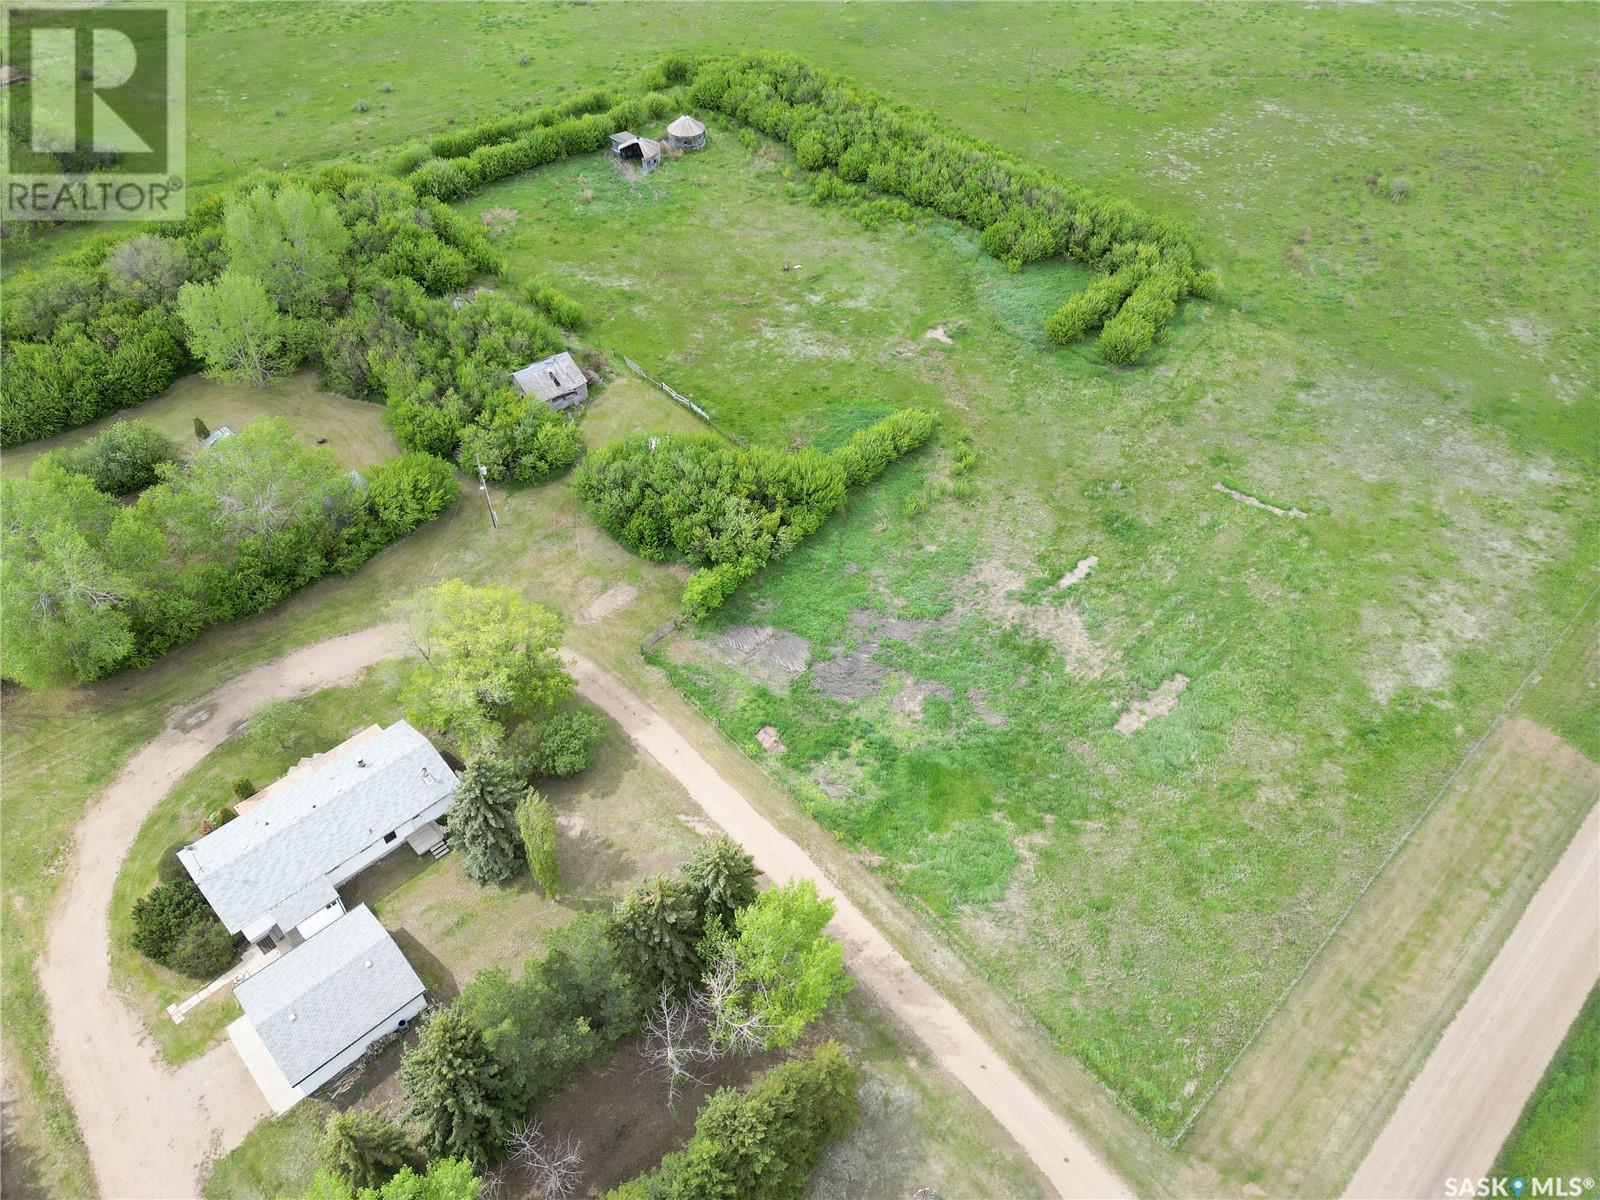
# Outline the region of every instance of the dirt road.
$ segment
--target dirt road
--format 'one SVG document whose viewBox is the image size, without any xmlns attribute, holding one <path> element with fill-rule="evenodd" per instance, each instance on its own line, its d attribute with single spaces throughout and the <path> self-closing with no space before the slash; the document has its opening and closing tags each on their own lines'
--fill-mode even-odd
<svg viewBox="0 0 1600 1200">
<path fill-rule="evenodd" d="M 231 1046 L 226 1043 L 176 1070 L 165 1066 L 134 1013 L 110 988 L 108 902 L 125 852 L 155 803 L 262 703 L 349 682 L 374 662 L 406 653 L 399 626 L 388 624 L 309 646 L 246 672 L 172 720 L 167 729 L 135 755 L 80 823 L 60 902 L 49 922 L 40 976 L 52 1019 L 52 1050 L 79 1121 L 101 1194 L 119 1200 L 197 1196 L 206 1162 L 235 1146 L 266 1113 L 266 1105 Z M 1131 1196 L 1128 1187 L 1096 1159 L 1074 1131 L 999 1058 L 953 1006 L 925 982 L 802 850 L 755 811 L 686 740 L 637 694 L 587 660 L 569 654 L 581 694 L 608 713 L 687 790 L 713 820 L 749 849 L 762 871 L 777 881 L 811 877 L 837 904 L 834 926 L 855 974 L 892 1008 L 1016 1139 L 1063 1196 L 1105 1198 Z"/>
<path fill-rule="evenodd" d="M 1497 1153 L 1600 974 L 1600 809 L 1597 805 L 1535 895 L 1511 935 L 1440 1040 L 1346 1189 L 1346 1196 L 1366 1200 L 1444 1196 L 1447 1179 L 1487 1175 Z"/>
<path fill-rule="evenodd" d="M 849 968 L 923 1041 L 938 1060 L 962 1082 L 1014 1138 L 1063 1197 L 1111 1198 L 1132 1196 L 1130 1187 L 1095 1157 L 1078 1134 L 999 1057 L 956 1008 L 922 978 L 798 845 L 761 816 L 680 733 L 630 688 L 578 654 L 565 655 L 579 682 L 578 693 L 616 720 L 634 741 L 674 777 L 714 822 L 744 846 L 764 873 L 779 883 L 809 877 L 836 904 L 832 931 L 842 940 Z"/>
<path fill-rule="evenodd" d="M 164 1064 L 133 1011 L 111 990 L 108 904 L 123 857 L 152 807 L 241 721 L 270 699 L 291 697 L 350 681 L 375 661 L 405 653 L 395 626 L 380 626 L 304 648 L 242 674 L 187 711 L 176 714 L 168 728 L 136 754 L 80 822 L 61 896 L 48 924 L 40 977 L 51 1015 L 53 1053 L 80 1126 L 101 1193 L 115 1200 L 198 1196 L 201 1172 L 208 1157 L 236 1146 L 268 1108 L 232 1046 L 226 1043 L 175 1070 Z"/>
</svg>

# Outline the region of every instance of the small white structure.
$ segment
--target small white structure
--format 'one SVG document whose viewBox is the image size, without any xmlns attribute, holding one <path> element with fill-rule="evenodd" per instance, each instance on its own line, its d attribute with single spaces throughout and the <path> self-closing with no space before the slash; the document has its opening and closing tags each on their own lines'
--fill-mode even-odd
<svg viewBox="0 0 1600 1200">
<path fill-rule="evenodd" d="M 198 445 L 201 450 L 208 449 L 223 439 L 235 436 L 235 432 L 228 426 L 224 425 L 209 433 Z"/>
<path fill-rule="evenodd" d="M 356 1063 L 376 1040 L 405 1029 L 426 1007 L 426 988 L 395 942 L 365 904 L 328 922 L 306 940 L 237 985 L 234 992 L 245 1014 L 228 1026 L 228 1035 L 275 1114 L 281 1114 Z"/>
<path fill-rule="evenodd" d="M 588 380 L 569 352 L 565 351 L 531 364 L 512 374 L 511 379 L 523 394 L 535 396 L 549 404 L 553 410 L 562 411 L 580 404 L 587 399 Z"/>
<path fill-rule="evenodd" d="M 269 789 L 251 809 L 179 852 L 178 857 L 228 931 L 242 934 L 266 952 L 284 938 L 294 944 L 336 921 L 345 911 L 336 888 L 404 842 L 419 854 L 440 852 L 444 835 L 435 821 L 450 809 L 459 781 L 431 743 L 403 720 L 330 756 L 313 770 L 281 787 Z"/>
<path fill-rule="evenodd" d="M 703 149 L 706 141 L 706 132 L 704 124 L 684 113 L 667 127 L 667 141 L 670 148 L 681 151 L 693 151 Z"/>
<path fill-rule="evenodd" d="M 639 137 L 630 131 L 622 131 L 610 135 L 611 153 L 625 162 L 636 162 L 644 174 L 653 173 L 661 164 L 661 143 L 652 139 Z"/>
</svg>

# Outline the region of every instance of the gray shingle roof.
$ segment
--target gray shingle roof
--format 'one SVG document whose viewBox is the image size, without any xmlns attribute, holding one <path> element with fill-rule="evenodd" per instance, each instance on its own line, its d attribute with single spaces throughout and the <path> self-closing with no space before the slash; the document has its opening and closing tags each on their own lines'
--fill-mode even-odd
<svg viewBox="0 0 1600 1200">
<path fill-rule="evenodd" d="M 586 385 L 586 378 L 569 353 L 564 351 L 555 355 L 530 365 L 514 373 L 512 379 L 524 394 L 533 394 L 546 403 Z"/>
<path fill-rule="evenodd" d="M 429 741 L 403 720 L 355 746 L 180 852 L 180 859 L 228 929 L 236 933 L 265 912 L 276 913 L 280 927 L 287 930 L 334 898 L 325 876 L 365 848 L 453 794 L 458 780 Z"/>
<path fill-rule="evenodd" d="M 424 985 L 396 943 L 365 905 L 355 908 L 235 987 L 235 996 L 288 1082 L 298 1085 L 386 1019 L 424 993 Z"/>
</svg>

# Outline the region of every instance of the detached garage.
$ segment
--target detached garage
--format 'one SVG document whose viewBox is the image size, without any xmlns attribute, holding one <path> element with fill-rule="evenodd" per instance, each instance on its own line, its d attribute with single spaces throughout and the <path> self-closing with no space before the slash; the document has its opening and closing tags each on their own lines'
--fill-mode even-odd
<svg viewBox="0 0 1600 1200">
<path fill-rule="evenodd" d="M 229 1025 L 228 1034 L 274 1112 L 281 1114 L 355 1063 L 375 1041 L 405 1028 L 426 1006 L 425 987 L 399 948 L 364 904 L 340 916 L 234 988 L 245 1015 Z"/>
</svg>

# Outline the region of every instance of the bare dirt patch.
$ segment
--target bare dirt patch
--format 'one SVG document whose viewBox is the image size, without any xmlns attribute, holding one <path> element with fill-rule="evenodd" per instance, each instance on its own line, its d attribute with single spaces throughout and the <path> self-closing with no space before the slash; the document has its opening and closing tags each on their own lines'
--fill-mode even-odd
<svg viewBox="0 0 1600 1200">
<path fill-rule="evenodd" d="M 509 207 L 496 207 L 483 212 L 481 219 L 483 225 L 493 234 L 498 234 L 504 232 L 516 224 L 519 214 L 517 209 Z"/>
<path fill-rule="evenodd" d="M 578 624 L 586 625 L 599 623 L 617 614 L 629 606 L 638 596 L 638 589 L 632 585 L 624 582 L 619 582 L 591 601 L 579 612 L 577 619 Z"/>
<path fill-rule="evenodd" d="M 968 590 L 978 597 L 969 607 L 978 607 L 1004 625 L 1019 625 L 1028 632 L 1055 645 L 1061 653 L 1067 672 L 1093 678 L 1101 674 L 1113 657 L 1093 640 L 1075 606 L 1068 599 L 1032 604 L 1018 597 L 1027 582 L 1020 573 L 992 558 L 978 567 L 967 580 Z"/>
<path fill-rule="evenodd" d="M 770 626 L 756 626 L 741 624 L 728 627 L 706 644 L 714 656 L 729 665 L 735 666 L 756 681 L 784 689 L 791 679 L 805 671 L 810 658 L 810 646 L 806 640 L 791 632 Z"/>
<path fill-rule="evenodd" d="M 1167 715 L 1174 710 L 1182 693 L 1191 681 L 1186 676 L 1179 672 L 1163 682 L 1142 700 L 1134 700 L 1118 719 L 1114 727 L 1116 732 L 1126 735 L 1138 731 L 1155 718 Z"/>
<path fill-rule="evenodd" d="M 931 681 L 914 679 L 909 681 L 890 701 L 890 711 L 896 715 L 920 721 L 925 700 L 931 697 L 949 701 L 954 693 L 948 685 Z"/>
<path fill-rule="evenodd" d="M 775 756 L 785 753 L 787 749 L 776 728 L 771 725 L 766 725 L 760 728 L 756 735 L 757 740 L 768 753 Z"/>
<path fill-rule="evenodd" d="M 1081 582 L 1098 564 L 1099 560 L 1097 556 L 1092 554 L 1079 560 L 1072 570 L 1063 576 L 1058 582 L 1057 587 L 1064 589 Z"/>
<path fill-rule="evenodd" d="M 1285 509 L 1263 501 L 1255 497 L 1228 487 L 1221 482 L 1213 483 L 1213 490 L 1221 492 L 1242 503 L 1268 511 L 1277 515 L 1300 519 L 1306 518 L 1308 514 L 1296 508 Z"/>
<path fill-rule="evenodd" d="M 923 335 L 924 340 L 933 340 L 946 345 L 954 345 L 953 339 L 948 334 L 945 326 L 941 325 L 926 331 Z"/>
</svg>

